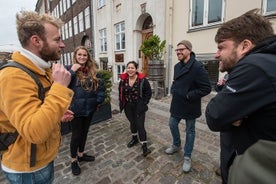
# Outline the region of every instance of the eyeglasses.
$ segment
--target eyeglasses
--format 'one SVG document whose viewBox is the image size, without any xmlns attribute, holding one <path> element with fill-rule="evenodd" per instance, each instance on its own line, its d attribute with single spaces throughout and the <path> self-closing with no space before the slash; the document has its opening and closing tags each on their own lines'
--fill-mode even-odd
<svg viewBox="0 0 276 184">
<path fill-rule="evenodd" d="M 187 48 L 178 48 L 180 49 L 175 49 L 175 52 L 179 52 L 178 51 L 182 52 L 186 49 L 189 49 Z"/>
</svg>

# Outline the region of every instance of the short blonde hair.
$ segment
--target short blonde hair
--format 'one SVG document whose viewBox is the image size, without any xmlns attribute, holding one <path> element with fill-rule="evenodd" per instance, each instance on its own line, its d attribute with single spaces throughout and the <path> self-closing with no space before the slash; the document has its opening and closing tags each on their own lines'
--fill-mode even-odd
<svg viewBox="0 0 276 184">
<path fill-rule="evenodd" d="M 20 11 L 20 12 L 16 14 L 17 33 L 19 40 L 19 41 L 23 47 L 27 45 L 28 43 L 29 38 L 33 35 L 38 35 L 41 39 L 45 40 L 45 26 L 44 28 L 45 23 L 48 23 L 53 25 L 59 28 L 63 25 L 63 23 L 61 19 L 55 17 L 48 14 L 40 14 L 36 12 L 30 11 Z"/>
</svg>

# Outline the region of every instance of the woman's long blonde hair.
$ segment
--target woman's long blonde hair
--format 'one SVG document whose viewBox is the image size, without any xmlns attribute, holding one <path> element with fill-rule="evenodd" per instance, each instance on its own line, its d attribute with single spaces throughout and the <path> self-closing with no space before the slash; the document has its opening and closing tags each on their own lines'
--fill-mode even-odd
<svg viewBox="0 0 276 184">
<path fill-rule="evenodd" d="M 86 81 L 87 81 L 86 79 L 90 77 L 91 81 L 92 79 L 93 87 L 93 91 L 96 91 L 99 85 L 99 81 L 96 75 L 98 70 L 98 65 L 97 65 L 95 60 L 92 59 L 87 48 L 84 46 L 77 46 L 73 53 L 73 64 L 74 64 L 78 63 L 76 57 L 78 50 L 85 50 L 87 53 L 88 57 L 84 67 L 88 70 L 87 76 L 82 72 L 78 70 L 76 73 L 77 79 L 80 83 L 83 88 L 84 86 L 84 89 L 89 91 L 92 90 L 90 86 L 89 87 Z"/>
</svg>

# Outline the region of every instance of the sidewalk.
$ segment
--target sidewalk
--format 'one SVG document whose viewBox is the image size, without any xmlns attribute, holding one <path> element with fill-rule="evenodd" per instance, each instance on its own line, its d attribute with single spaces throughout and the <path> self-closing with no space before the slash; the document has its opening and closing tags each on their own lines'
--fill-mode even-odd
<svg viewBox="0 0 276 184">
<path fill-rule="evenodd" d="M 160 100 L 151 100 L 146 117 L 146 127 L 149 147 L 153 152 L 145 158 L 142 155 L 141 145 L 138 145 L 132 148 L 127 148 L 126 144 L 130 140 L 131 136 L 129 128 L 129 124 L 124 114 L 114 114 L 111 119 L 91 126 L 88 137 L 86 149 L 88 153 L 96 156 L 96 161 L 89 163 L 81 163 L 82 174 L 74 177 L 71 173 L 69 151 L 70 138 L 71 134 L 63 136 L 62 144 L 59 155 L 55 161 L 55 184 L 73 183 L 84 184 L 177 184 L 217 184 L 221 183 L 220 178 L 215 175 L 215 170 L 219 163 L 219 138 L 218 133 L 214 133 L 209 130 L 206 124 L 204 115 L 197 119 L 196 128 L 196 137 L 194 149 L 192 157 L 192 170 L 187 174 L 183 173 L 182 169 L 183 159 L 183 149 L 178 153 L 174 155 L 165 155 L 164 150 L 173 143 L 168 125 L 170 97 L 165 97 Z M 114 90 L 112 93 L 112 109 L 118 109 L 118 92 Z M 182 149 L 184 144 L 185 132 L 185 124 L 184 121 L 180 124 L 182 143 Z M 206 104 L 214 94 L 211 94 L 203 98 L 202 107 L 204 111 Z M 0 178 L 1 183 L 7 183 L 3 178 L 2 172 Z"/>
</svg>

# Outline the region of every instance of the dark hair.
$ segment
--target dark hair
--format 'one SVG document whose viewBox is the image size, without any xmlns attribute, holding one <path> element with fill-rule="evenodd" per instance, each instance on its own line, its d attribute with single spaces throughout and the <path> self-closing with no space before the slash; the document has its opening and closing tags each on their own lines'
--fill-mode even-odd
<svg viewBox="0 0 276 184">
<path fill-rule="evenodd" d="M 138 63 L 137 63 L 134 61 L 130 61 L 127 63 L 127 67 L 129 64 L 133 64 L 137 70 L 138 66 Z"/>
<path fill-rule="evenodd" d="M 258 15 L 259 9 L 253 9 L 238 17 L 228 21 L 222 24 L 223 25 L 219 28 L 215 37 L 215 41 L 218 43 L 222 42 L 227 39 L 232 39 L 235 43 L 239 43 L 246 39 L 250 40 L 254 45 L 258 44 L 266 38 L 274 35 L 274 32 L 271 24 L 268 19 L 259 14 Z"/>
</svg>

